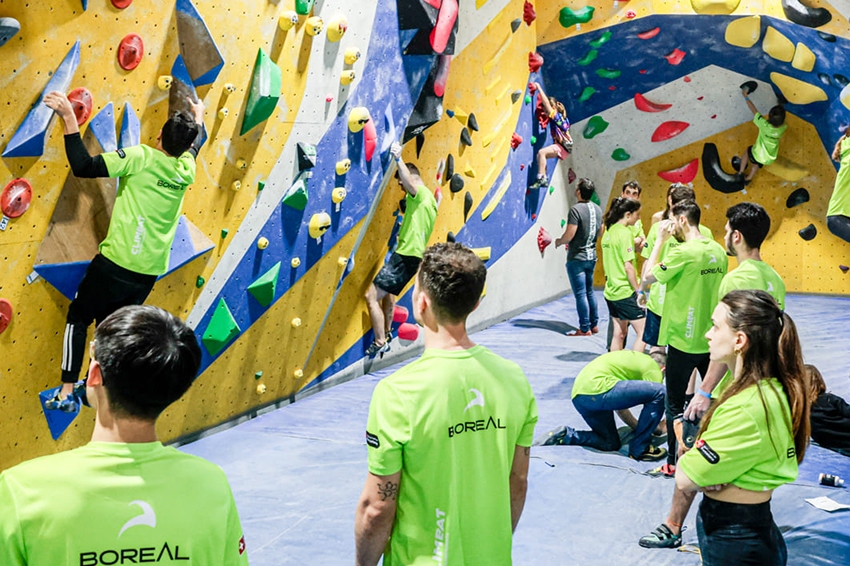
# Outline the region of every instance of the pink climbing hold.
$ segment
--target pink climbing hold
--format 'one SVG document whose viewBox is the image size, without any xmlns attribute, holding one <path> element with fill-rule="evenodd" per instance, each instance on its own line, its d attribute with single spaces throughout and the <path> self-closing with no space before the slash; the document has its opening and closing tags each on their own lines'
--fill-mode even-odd
<svg viewBox="0 0 850 566">
<path fill-rule="evenodd" d="M 523 141 L 523 137 L 518 134 L 514 132 L 511 137 L 511 143 L 510 141 L 511 148 L 515 150 Z"/>
<path fill-rule="evenodd" d="M 542 227 L 540 227 L 537 238 L 538 247 L 541 255 L 544 251 L 553 241 L 551 235 Z M 537 215 L 533 215 L 533 217 Z"/>
<path fill-rule="evenodd" d="M 400 341 L 407 343 L 413 342 L 418 339 L 419 334 L 419 330 L 418 325 L 404 322 L 398 329 L 398 337 Z"/>
<path fill-rule="evenodd" d="M 633 10 L 628 10 L 625 14 L 626 18 L 629 19 L 634 19 L 637 15 L 635 11 Z"/>
<path fill-rule="evenodd" d="M 644 112 L 660 112 L 669 109 L 673 105 L 668 103 L 657 103 L 649 101 L 641 93 L 636 93 L 634 97 L 634 103 L 637 110 Z"/>
<path fill-rule="evenodd" d="M 543 58 L 540 54 L 533 52 L 529 52 L 528 59 L 529 67 L 529 71 L 533 73 L 539 71 L 542 66 L 544 62 Z"/>
<path fill-rule="evenodd" d="M 430 34 L 430 42 L 433 50 L 438 54 L 442 54 L 445 50 L 457 20 L 458 12 L 458 0 L 442 0 L 436 23 Z"/>
<path fill-rule="evenodd" d="M 523 20 L 529 27 L 536 18 L 536 13 L 533 4 L 529 0 L 525 0 L 523 11 Z"/>
<path fill-rule="evenodd" d="M 425 0 L 425 2 L 431 6 L 436 9 L 440 9 L 442 2 L 442 0 Z"/>
<path fill-rule="evenodd" d="M 441 187 L 439 186 L 438 185 L 434 192 L 434 196 L 437 206 L 439 207 L 443 197 Z"/>
<path fill-rule="evenodd" d="M 333 95 L 329 94 L 325 96 L 325 99 L 326 103 L 330 103 L 332 102 L 334 98 Z"/>
<path fill-rule="evenodd" d="M 651 139 L 652 142 L 658 142 L 670 139 L 680 134 L 691 125 L 687 122 L 675 121 L 668 121 L 659 125 L 653 133 Z"/>
<path fill-rule="evenodd" d="M 677 65 L 681 63 L 686 54 L 687 53 L 676 47 L 672 52 L 665 56 L 665 58 L 669 64 L 673 65 Z"/>
<path fill-rule="evenodd" d="M 572 184 L 576 179 L 577 177 L 576 173 L 571 169 L 573 168 L 569 168 L 568 171 L 568 184 Z"/>
<path fill-rule="evenodd" d="M 650 39 L 656 36 L 660 33 L 660 27 L 656 27 L 654 28 L 637 34 L 637 37 L 642 40 Z"/>
<path fill-rule="evenodd" d="M 407 321 L 409 314 L 408 308 L 398 305 L 394 305 L 393 314 L 392 318 L 394 323 L 402 323 Z"/>
<path fill-rule="evenodd" d="M 692 182 L 696 176 L 699 168 L 699 159 L 696 158 L 685 165 L 675 169 L 665 171 L 661 171 L 657 173 L 659 177 L 669 182 L 686 184 Z"/>
<path fill-rule="evenodd" d="M 434 83 L 434 92 L 435 96 L 442 98 L 444 95 L 450 67 L 451 59 L 451 55 L 439 55 L 437 72 Z"/>
<path fill-rule="evenodd" d="M 364 143 L 366 160 L 371 162 L 377 143 L 377 136 L 376 127 L 374 121 L 370 118 L 364 126 Z"/>
</svg>

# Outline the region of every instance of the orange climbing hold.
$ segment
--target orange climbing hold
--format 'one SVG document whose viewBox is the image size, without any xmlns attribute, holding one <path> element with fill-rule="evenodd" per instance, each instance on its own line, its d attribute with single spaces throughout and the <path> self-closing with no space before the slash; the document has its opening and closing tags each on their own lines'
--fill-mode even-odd
<svg viewBox="0 0 850 566">
<path fill-rule="evenodd" d="M 90 91 L 83 87 L 73 89 L 67 96 L 72 105 L 77 121 L 78 126 L 84 124 L 89 117 L 92 111 L 93 100 Z"/>
<path fill-rule="evenodd" d="M 665 56 L 665 59 L 672 65 L 676 65 L 680 64 L 685 57 L 686 53 L 678 48 L 675 48 L 672 52 Z"/>
<path fill-rule="evenodd" d="M 678 121 L 667 121 L 658 126 L 652 135 L 651 140 L 653 142 L 661 142 L 672 138 L 680 134 L 689 127 L 689 123 Z"/>
<path fill-rule="evenodd" d="M 550 234 L 542 227 L 540 227 L 537 238 L 538 247 L 541 255 L 547 247 L 551 244 L 553 240 Z"/>
<path fill-rule="evenodd" d="M 529 52 L 528 59 L 529 71 L 533 73 L 539 71 L 542 66 L 544 62 L 543 58 L 540 54 L 533 52 Z"/>
<path fill-rule="evenodd" d="M 696 158 L 688 163 L 678 168 L 670 170 L 657 172 L 657 175 L 661 178 L 669 182 L 686 184 L 693 181 L 699 169 L 699 159 Z"/>
<path fill-rule="evenodd" d="M 660 112 L 670 108 L 673 104 L 661 103 L 655 103 L 648 100 L 640 93 L 636 93 L 634 97 L 634 102 L 635 106 L 639 111 L 646 112 Z"/>
<path fill-rule="evenodd" d="M 656 36 L 660 33 L 660 27 L 656 27 L 654 28 L 637 34 L 637 37 L 642 40 L 650 39 Z"/>
</svg>

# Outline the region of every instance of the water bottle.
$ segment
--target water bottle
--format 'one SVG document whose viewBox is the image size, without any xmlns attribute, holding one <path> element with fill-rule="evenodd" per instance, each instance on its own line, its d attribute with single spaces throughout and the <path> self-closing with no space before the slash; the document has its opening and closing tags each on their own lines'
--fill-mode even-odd
<svg viewBox="0 0 850 566">
<path fill-rule="evenodd" d="M 821 485 L 835 487 L 844 487 L 844 480 L 836 475 L 827 474 L 821 473 L 819 476 L 819 482 Z"/>
</svg>

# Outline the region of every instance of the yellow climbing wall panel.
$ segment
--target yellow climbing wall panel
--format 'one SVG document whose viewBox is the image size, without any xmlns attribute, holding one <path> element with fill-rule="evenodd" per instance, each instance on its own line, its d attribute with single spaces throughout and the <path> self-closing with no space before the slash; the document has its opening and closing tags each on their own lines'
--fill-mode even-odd
<svg viewBox="0 0 850 566">
<path fill-rule="evenodd" d="M 846 294 L 850 288 L 850 274 L 844 274 L 837 266 L 850 264 L 850 251 L 846 243 L 833 236 L 826 228 L 825 216 L 835 179 L 835 170 L 815 129 L 810 124 L 790 114 L 787 118 L 788 128 L 781 141 L 780 155 L 792 162 L 805 164 L 809 174 L 794 184 L 763 170 L 757 173 L 745 193 L 723 194 L 711 188 L 704 180 L 701 164 L 693 185 L 702 210 L 702 222 L 712 230 L 717 241 L 722 242 L 726 220 L 725 213 L 728 207 L 739 202 L 750 201 L 764 206 L 771 218 L 771 230 L 762 248 L 762 255 L 782 276 L 789 292 L 801 292 Z M 747 143 L 740 140 L 754 140 L 758 131 L 752 123 L 746 123 L 618 172 L 611 192 L 612 198 L 619 196 L 621 184 L 630 179 L 636 179 L 642 184 L 642 219 L 647 230 L 653 213 L 665 207 L 664 200 L 669 183 L 657 176 L 657 172 L 672 169 L 701 156 L 704 142 L 715 143 L 719 149 L 721 163 L 725 171 L 732 173 L 730 161 L 733 155 L 745 150 Z M 790 209 L 786 208 L 786 199 L 796 188 L 807 188 L 811 201 Z M 813 241 L 804 241 L 797 232 L 811 223 L 816 226 L 818 234 Z M 604 285 L 604 277 L 598 269 L 596 285 Z"/>
<path fill-rule="evenodd" d="M 197 89 L 207 106 L 206 125 L 210 137 L 200 154 L 197 179 L 186 196 L 183 213 L 218 245 L 214 250 L 158 282 L 148 301 L 185 318 L 200 292 L 194 285 L 197 275 L 209 278 L 246 212 L 256 199 L 257 183 L 268 175 L 289 135 L 304 92 L 309 41 L 305 38 L 303 21 L 286 33 L 276 26 L 282 11 L 294 9 L 294 1 L 233 0 L 195 3 L 219 47 L 226 64 L 214 84 Z M 168 111 L 168 92 L 157 89 L 157 77 L 168 74 L 179 51 L 174 3 L 134 3 L 124 11 L 115 9 L 108 0 L 91 0 L 85 13 L 78 2 L 18 2 L 2 4 L 3 16 L 17 18 L 23 30 L 0 51 L 0 148 L 6 145 L 76 38 L 81 40 L 81 61 L 70 87 L 84 86 L 94 94 L 93 116 L 111 100 L 115 105 L 119 124 L 124 101 L 131 103 L 142 123 L 141 142 L 153 144 Z M 0 411 L 4 416 L 0 441 L 0 469 L 32 457 L 77 446 L 89 439 L 92 412 L 83 413 L 56 443 L 49 437 L 36 393 L 58 383 L 64 323 L 69 301 L 43 280 L 27 285 L 26 280 L 69 170 L 64 152 L 60 125 L 54 124 L 43 157 L 0 159 L 0 186 L 17 176 L 27 177 L 34 186 L 33 203 L 26 214 L 0 233 L 0 296 L 11 301 L 16 312 L 11 327 L 0 336 Z M 284 89 L 277 110 L 266 123 L 240 137 L 239 129 L 258 47 L 263 47 L 282 68 Z M 217 370 L 199 381 L 192 394 L 196 402 L 173 409 L 164 423 L 164 436 L 169 437 L 199 422 L 211 422 L 216 405 L 209 403 L 212 397 L 241 386 L 242 371 Z M 129 73 L 118 66 L 115 55 L 120 41 L 127 33 L 138 33 L 145 41 L 145 55 L 140 65 Z M 227 107 L 230 115 L 222 120 L 216 116 L 218 108 Z M 249 163 L 245 171 L 235 168 L 240 157 Z M 223 88 L 228 82 L 236 85 L 236 91 L 228 95 Z M 240 192 L 229 189 L 237 178 L 243 184 Z M 230 229 L 230 238 L 220 238 L 221 228 Z M 286 346 L 296 352 L 301 345 L 296 344 Z M 182 414 L 183 427 L 173 417 Z M 231 403 L 237 406 L 242 400 L 238 395 Z M 238 41 L 232 30 L 241 30 Z M 202 392 L 206 394 L 202 403 L 197 396 Z"/>
</svg>

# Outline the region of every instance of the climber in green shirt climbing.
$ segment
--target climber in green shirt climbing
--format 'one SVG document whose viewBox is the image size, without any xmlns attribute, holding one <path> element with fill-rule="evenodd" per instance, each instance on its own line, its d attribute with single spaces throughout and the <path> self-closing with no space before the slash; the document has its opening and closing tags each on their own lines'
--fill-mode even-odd
<svg viewBox="0 0 850 566">
<path fill-rule="evenodd" d="M 741 90 L 749 109 L 754 114 L 753 123 L 758 127 L 758 136 L 753 145 L 749 146 L 740 160 L 738 171 L 742 177 L 746 171 L 745 183 L 749 183 L 760 168 L 774 162 L 778 156 L 780 138 L 788 127 L 785 123 L 786 111 L 782 105 L 777 105 L 772 108 L 766 118 L 760 114 L 750 99 L 748 90 Z"/>
</svg>

